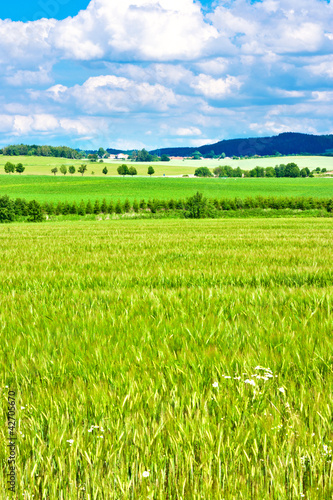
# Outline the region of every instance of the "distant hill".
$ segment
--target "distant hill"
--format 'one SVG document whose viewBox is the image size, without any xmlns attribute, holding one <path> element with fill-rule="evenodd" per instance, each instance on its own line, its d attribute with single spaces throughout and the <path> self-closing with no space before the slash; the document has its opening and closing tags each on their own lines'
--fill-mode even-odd
<svg viewBox="0 0 333 500">
<path fill-rule="evenodd" d="M 112 154 L 117 155 L 121 153 L 125 153 L 125 151 L 117 149 L 109 148 L 105 150 L 110 154 Z M 126 152 L 128 155 L 127 151 Z"/>
<path fill-rule="evenodd" d="M 274 155 L 279 152 L 281 155 L 298 154 L 309 154 L 313 155 L 328 154 L 333 154 L 333 135 L 315 135 L 287 132 L 276 136 L 240 139 L 223 140 L 213 144 L 205 145 L 196 148 L 182 147 L 157 149 L 149 153 L 161 155 L 166 154 L 172 156 L 190 156 L 194 151 L 198 151 L 203 154 L 207 154 L 214 150 L 215 156 L 224 153 L 229 157 L 235 156 Z"/>
</svg>

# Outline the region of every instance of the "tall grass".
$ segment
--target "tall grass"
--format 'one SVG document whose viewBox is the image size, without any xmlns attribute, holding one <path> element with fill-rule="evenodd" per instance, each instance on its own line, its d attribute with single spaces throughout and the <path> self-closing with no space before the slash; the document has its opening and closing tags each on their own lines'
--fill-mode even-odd
<svg viewBox="0 0 333 500">
<path fill-rule="evenodd" d="M 332 285 L 332 221 L 323 219 L 231 220 L 107 221 L 0 226 L 1 263 L 0 274 L 1 385 L 1 490 L 6 497 L 6 385 L 17 392 L 18 451 L 17 492 L 14 498 L 67 499 L 235 499 L 258 499 L 331 498 L 333 494 L 332 454 Z"/>
</svg>

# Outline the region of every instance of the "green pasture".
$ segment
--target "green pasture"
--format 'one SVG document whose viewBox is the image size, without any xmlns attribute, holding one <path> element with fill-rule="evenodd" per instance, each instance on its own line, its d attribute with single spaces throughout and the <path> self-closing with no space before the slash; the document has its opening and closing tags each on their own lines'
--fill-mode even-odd
<svg viewBox="0 0 333 500">
<path fill-rule="evenodd" d="M 15 198 L 35 199 L 41 202 L 73 201 L 102 199 L 104 198 L 124 201 L 127 197 L 130 201 L 144 199 L 181 199 L 194 194 L 199 191 L 209 198 L 259 196 L 300 196 L 333 197 L 333 178 L 259 178 L 231 178 L 227 179 L 217 178 L 154 178 L 130 177 L 97 178 L 82 176 L 73 178 L 66 176 L 57 177 L 37 176 L 0 175 L 0 196 L 5 195 Z"/>
<path fill-rule="evenodd" d="M 1 394 L 0 487 L 3 498 L 78 500 L 198 499 L 328 499 L 333 497 L 332 439 L 333 403 L 333 321 L 332 220 L 317 219 L 233 220 L 109 221 L 0 225 L 1 264 L 0 268 Z M 16 495 L 6 495 L 7 426 L 8 390 L 15 391 L 17 432 Z"/>
<path fill-rule="evenodd" d="M 135 163 L 123 161 L 110 162 L 106 159 L 103 163 L 95 162 L 91 162 L 87 160 L 73 160 L 64 158 L 42 157 L 20 156 L 4 156 L 0 155 L 0 174 L 4 174 L 4 166 L 7 161 L 17 164 L 19 161 L 27 168 L 23 174 L 6 174 L 9 175 L 18 175 L 22 176 L 33 175 L 47 175 L 51 177 L 55 177 L 51 170 L 52 168 L 56 167 L 60 169 L 61 165 L 66 165 L 67 169 L 71 165 L 75 166 L 76 170 L 83 164 L 87 165 L 87 172 L 83 175 L 94 177 L 105 177 L 102 171 L 106 166 L 108 170 L 107 177 L 112 176 L 118 176 L 117 168 L 124 163 L 137 169 L 138 175 L 143 176 L 148 176 L 147 172 L 149 163 Z M 195 168 L 201 165 L 201 161 L 197 166 L 183 166 L 176 162 L 172 164 L 164 162 L 156 163 L 152 164 L 155 171 L 155 176 L 176 176 L 184 174 L 194 174 Z M 76 172 L 73 177 L 81 177 L 81 174 Z M 58 170 L 57 177 L 64 177 Z M 72 177 L 68 172 L 65 177 Z"/>
<path fill-rule="evenodd" d="M 169 162 L 156 162 L 152 163 L 155 170 L 155 176 L 167 176 L 190 175 L 194 174 L 195 169 L 201 166 L 206 166 L 211 169 L 221 165 L 229 165 L 235 168 L 238 166 L 244 170 L 251 170 L 257 166 L 264 167 L 271 166 L 273 167 L 278 164 L 294 162 L 301 168 L 308 167 L 311 171 L 318 167 L 325 168 L 329 171 L 333 171 L 333 157 L 303 156 L 284 156 L 286 157 L 248 159 L 240 160 L 233 160 L 229 157 L 222 160 L 207 159 L 199 160 L 172 160 Z M 12 156 L 4 156 L 0 155 L 0 174 L 5 172 L 3 168 L 7 161 L 14 163 L 22 162 L 26 169 L 22 175 L 48 175 L 53 176 L 51 169 L 55 167 L 59 169 L 62 164 L 67 166 L 74 165 L 77 169 L 82 163 L 86 164 L 88 168 L 85 175 L 92 176 L 92 172 L 94 172 L 93 176 L 104 176 L 102 171 L 105 166 L 108 168 L 108 176 L 117 176 L 117 169 L 121 164 L 134 165 L 140 176 L 148 176 L 147 172 L 149 163 L 133 163 L 121 160 L 104 160 L 104 163 L 91 163 L 90 161 L 78 160 L 72 160 L 63 158 L 20 156 L 16 157 Z M 74 177 L 81 176 L 77 172 Z M 60 172 L 56 176 L 63 176 Z"/>
</svg>

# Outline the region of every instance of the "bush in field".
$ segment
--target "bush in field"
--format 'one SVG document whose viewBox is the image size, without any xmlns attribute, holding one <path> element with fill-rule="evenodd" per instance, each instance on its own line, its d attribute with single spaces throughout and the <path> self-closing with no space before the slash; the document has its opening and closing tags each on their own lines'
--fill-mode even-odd
<svg viewBox="0 0 333 500">
<path fill-rule="evenodd" d="M 10 162 L 7 162 L 4 167 L 5 172 L 9 174 L 12 173 L 14 173 L 15 169 L 15 165 Z"/>
<path fill-rule="evenodd" d="M 83 200 L 82 200 L 78 208 L 78 215 L 83 216 L 87 215 L 86 214 L 86 206 Z"/>
<path fill-rule="evenodd" d="M 194 175 L 197 177 L 213 177 L 213 175 L 210 170 L 206 167 L 200 167 L 196 169 Z"/>
<path fill-rule="evenodd" d="M 62 202 L 61 204 L 60 200 L 55 208 L 55 215 L 60 215 L 62 212 Z"/>
<path fill-rule="evenodd" d="M 103 174 L 106 175 L 108 174 L 108 170 L 106 166 L 105 166 L 102 171 Z"/>
<path fill-rule="evenodd" d="M 275 177 L 276 175 L 275 169 L 272 167 L 266 167 L 265 170 L 265 176 L 268 177 Z"/>
<path fill-rule="evenodd" d="M 10 200 L 8 196 L 2 196 L 4 197 L 0 197 L 0 223 L 11 222 L 15 220 L 15 218 L 14 203 Z"/>
<path fill-rule="evenodd" d="M 63 202 L 62 209 L 62 213 L 63 215 L 67 215 L 71 213 L 71 206 L 67 200 L 64 204 Z"/>
<path fill-rule="evenodd" d="M 25 199 L 17 198 L 14 203 L 14 211 L 16 216 L 27 216 L 28 214 L 28 204 Z"/>
<path fill-rule="evenodd" d="M 122 214 L 123 212 L 123 210 L 120 200 L 118 200 L 116 205 L 115 208 L 115 213 L 118 214 Z"/>
<path fill-rule="evenodd" d="M 101 207 L 100 209 L 103 214 L 106 214 L 108 210 L 106 199 L 104 198 L 102 202 Z"/>
<path fill-rule="evenodd" d="M 68 170 L 71 175 L 73 175 L 76 171 L 75 167 L 73 166 L 69 166 Z"/>
<path fill-rule="evenodd" d="M 70 214 L 75 215 L 78 213 L 78 208 L 76 202 L 74 201 L 70 209 Z"/>
<path fill-rule="evenodd" d="M 250 176 L 253 177 L 265 177 L 265 169 L 262 167 L 261 167 L 258 166 L 251 170 L 250 171 Z"/>
<path fill-rule="evenodd" d="M 111 200 L 108 206 L 107 211 L 109 214 L 113 214 L 115 212 L 115 208 L 113 203 L 112 200 Z"/>
<path fill-rule="evenodd" d="M 125 213 L 129 213 L 131 208 L 131 207 L 130 203 L 128 199 L 126 199 L 124 203 L 124 207 L 123 205 L 124 211 Z"/>
<path fill-rule="evenodd" d="M 135 213 L 138 213 L 139 209 L 139 205 L 137 201 L 138 200 L 134 200 L 133 205 L 133 209 Z"/>
<path fill-rule="evenodd" d="M 94 214 L 96 214 L 96 215 L 100 213 L 101 212 L 100 205 L 99 201 L 97 200 L 96 199 L 93 210 Z"/>
<path fill-rule="evenodd" d="M 61 165 L 60 170 L 60 172 L 64 175 L 68 174 L 67 173 L 67 166 L 65 165 Z"/>
<path fill-rule="evenodd" d="M 57 174 L 58 170 L 58 169 L 59 168 L 55 167 L 51 169 L 51 171 L 55 176 Z"/>
<path fill-rule="evenodd" d="M 25 168 L 22 163 L 18 163 L 15 168 L 15 171 L 20 174 L 22 174 L 24 172 Z"/>
<path fill-rule="evenodd" d="M 86 214 L 92 214 L 93 212 L 93 208 L 90 200 L 89 199 L 86 205 Z"/>
<path fill-rule="evenodd" d="M 132 177 L 136 175 L 137 175 L 137 169 L 135 167 L 131 166 L 129 169 L 128 174 L 132 176 Z"/>
<path fill-rule="evenodd" d="M 82 177 L 83 176 L 87 169 L 87 166 L 84 164 L 80 164 L 82 165 L 78 168 L 78 172 L 81 173 Z"/>
<path fill-rule="evenodd" d="M 42 208 L 40 204 L 40 203 L 35 200 L 33 200 L 29 202 L 28 207 L 28 217 L 27 221 L 30 222 L 42 222 L 44 219 Z"/>
<path fill-rule="evenodd" d="M 147 172 L 149 176 L 153 175 L 155 172 L 154 168 L 151 166 L 148 167 L 148 172 Z"/>
<path fill-rule="evenodd" d="M 204 198 L 202 193 L 197 192 L 195 195 L 187 199 L 185 203 L 185 212 L 184 214 L 186 218 L 190 218 L 197 219 L 204 218 L 211 215 L 212 210 L 212 206 L 211 206 L 206 198 Z"/>
<path fill-rule="evenodd" d="M 117 170 L 118 174 L 124 176 L 129 174 L 129 170 L 127 165 L 125 164 L 121 165 L 117 168 Z"/>
<path fill-rule="evenodd" d="M 294 163 L 288 163 L 285 168 L 285 177 L 291 177 L 295 178 L 296 177 L 300 177 L 300 170 L 298 166 Z"/>
<path fill-rule="evenodd" d="M 329 213 L 332 213 L 333 211 L 333 198 L 329 200 L 327 204 L 326 208 Z"/>
</svg>

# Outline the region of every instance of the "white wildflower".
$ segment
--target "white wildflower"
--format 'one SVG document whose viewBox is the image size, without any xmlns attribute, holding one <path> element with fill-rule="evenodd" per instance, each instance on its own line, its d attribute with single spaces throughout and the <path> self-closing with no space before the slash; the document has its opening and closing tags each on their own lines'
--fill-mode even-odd
<svg viewBox="0 0 333 500">
<path fill-rule="evenodd" d="M 150 473 L 149 471 L 144 471 L 142 475 L 145 479 L 146 478 L 149 477 Z"/>
<path fill-rule="evenodd" d="M 69 443 L 70 443 L 71 446 L 74 441 L 73 439 L 72 439 L 66 441 Z"/>
<path fill-rule="evenodd" d="M 255 381 L 250 379 L 246 379 L 244 383 L 249 384 L 253 386 L 255 386 Z"/>
<path fill-rule="evenodd" d="M 215 382 L 212 384 L 214 388 L 217 388 L 219 384 L 217 383 L 219 382 Z"/>
<path fill-rule="evenodd" d="M 282 393 L 285 393 L 285 389 L 282 387 L 281 386 L 278 390 Z"/>
</svg>

